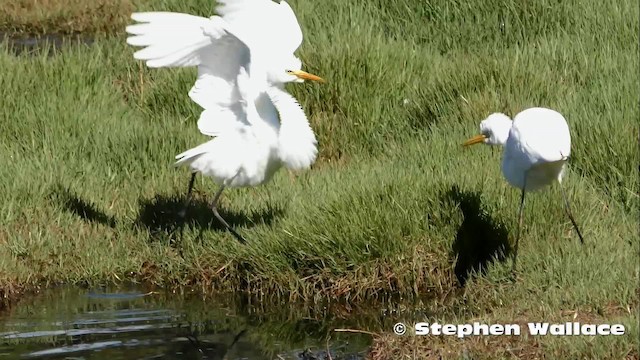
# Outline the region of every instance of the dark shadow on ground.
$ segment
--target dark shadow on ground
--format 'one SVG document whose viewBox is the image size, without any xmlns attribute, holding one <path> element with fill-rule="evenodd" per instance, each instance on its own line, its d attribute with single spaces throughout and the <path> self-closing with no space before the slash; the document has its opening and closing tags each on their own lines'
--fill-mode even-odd
<svg viewBox="0 0 640 360">
<path fill-rule="evenodd" d="M 484 274 L 488 265 L 495 261 L 504 261 L 512 251 L 508 239 L 508 232 L 504 224 L 494 219 L 484 211 L 479 194 L 474 192 L 461 191 L 456 185 L 447 192 L 446 197 L 457 204 L 462 211 L 464 219 L 457 232 L 452 250 L 457 259 L 454 271 L 462 287 L 472 274 Z"/>
<path fill-rule="evenodd" d="M 58 184 L 51 193 L 50 197 L 53 201 L 58 203 L 66 210 L 89 222 L 97 223 L 114 228 L 116 225 L 116 220 L 112 217 L 107 215 L 102 211 L 98 209 L 96 205 L 78 197 L 78 195 L 65 186 Z"/>
<path fill-rule="evenodd" d="M 228 231 L 215 217 L 209 203 L 196 195 L 191 201 L 187 209 L 184 219 L 179 214 L 184 206 L 184 196 L 174 195 L 169 196 L 157 195 L 152 199 L 139 199 L 139 214 L 136 223 L 145 227 L 151 232 L 151 240 L 161 240 L 169 238 L 178 233 L 183 221 L 185 228 L 196 228 L 202 230 Z M 284 213 L 283 209 L 266 204 L 266 208 L 249 214 L 234 212 L 225 209 L 223 204 L 218 206 L 218 213 L 234 228 L 249 228 L 259 224 L 270 224 Z"/>
</svg>

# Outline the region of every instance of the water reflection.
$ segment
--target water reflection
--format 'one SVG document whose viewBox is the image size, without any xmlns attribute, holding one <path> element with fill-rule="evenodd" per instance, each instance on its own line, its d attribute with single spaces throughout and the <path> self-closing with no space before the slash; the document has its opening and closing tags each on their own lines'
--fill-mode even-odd
<svg viewBox="0 0 640 360">
<path fill-rule="evenodd" d="M 13 307 L 0 315 L 0 359 L 94 359 L 98 360 L 141 359 L 328 359 L 326 337 L 332 328 L 352 325 L 347 319 L 327 318 L 321 320 L 295 316 L 284 307 L 272 312 L 256 311 L 228 300 L 209 300 L 167 293 L 151 293 L 143 291 L 120 290 L 91 291 L 78 288 L 68 287 L 48 290 L 21 300 Z M 333 359 L 363 359 L 370 341 L 366 336 L 350 336 L 341 338 L 331 333 L 330 353 Z"/>
</svg>

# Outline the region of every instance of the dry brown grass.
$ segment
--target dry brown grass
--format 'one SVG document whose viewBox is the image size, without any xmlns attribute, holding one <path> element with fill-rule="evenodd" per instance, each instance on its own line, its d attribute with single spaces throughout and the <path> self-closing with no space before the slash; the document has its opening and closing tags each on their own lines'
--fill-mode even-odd
<svg viewBox="0 0 640 360">
<path fill-rule="evenodd" d="M 371 360 L 394 359 L 458 359 L 466 354 L 471 355 L 476 359 L 516 358 L 523 359 L 545 359 L 538 340 L 534 338 L 505 337 L 477 337 L 464 340 L 464 345 L 460 346 L 461 339 L 447 337 L 419 337 L 411 336 L 401 337 L 391 334 L 386 334 L 376 338 L 370 356 Z"/>
<path fill-rule="evenodd" d="M 124 27 L 133 8 L 132 0 L 13 0 L 0 2 L 0 32 L 26 34 L 34 35 L 39 34 L 108 33 L 120 30 Z"/>
</svg>

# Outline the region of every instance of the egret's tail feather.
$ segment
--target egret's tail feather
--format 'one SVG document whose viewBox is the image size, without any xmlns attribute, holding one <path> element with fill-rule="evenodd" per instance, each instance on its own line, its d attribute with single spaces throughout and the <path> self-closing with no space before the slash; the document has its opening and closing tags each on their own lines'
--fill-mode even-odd
<svg viewBox="0 0 640 360">
<path fill-rule="evenodd" d="M 139 22 L 138 24 L 127 26 L 126 31 L 133 36 L 127 37 L 127 43 L 133 46 L 145 47 L 134 54 L 135 59 L 146 61 L 148 67 L 182 67 L 199 65 L 201 60 L 199 50 L 211 44 L 212 40 L 219 38 L 224 35 L 225 31 L 222 24 L 222 19 L 218 17 L 207 18 L 186 14 L 166 12 L 145 12 L 132 14 L 132 19 Z"/>
</svg>

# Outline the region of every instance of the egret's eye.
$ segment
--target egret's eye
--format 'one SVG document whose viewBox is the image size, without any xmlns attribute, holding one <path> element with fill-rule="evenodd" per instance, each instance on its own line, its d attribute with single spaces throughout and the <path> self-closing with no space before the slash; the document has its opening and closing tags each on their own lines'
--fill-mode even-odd
<svg viewBox="0 0 640 360">
<path fill-rule="evenodd" d="M 292 75 L 293 73 L 293 71 L 291 70 L 286 70 L 286 73 Z"/>
</svg>

